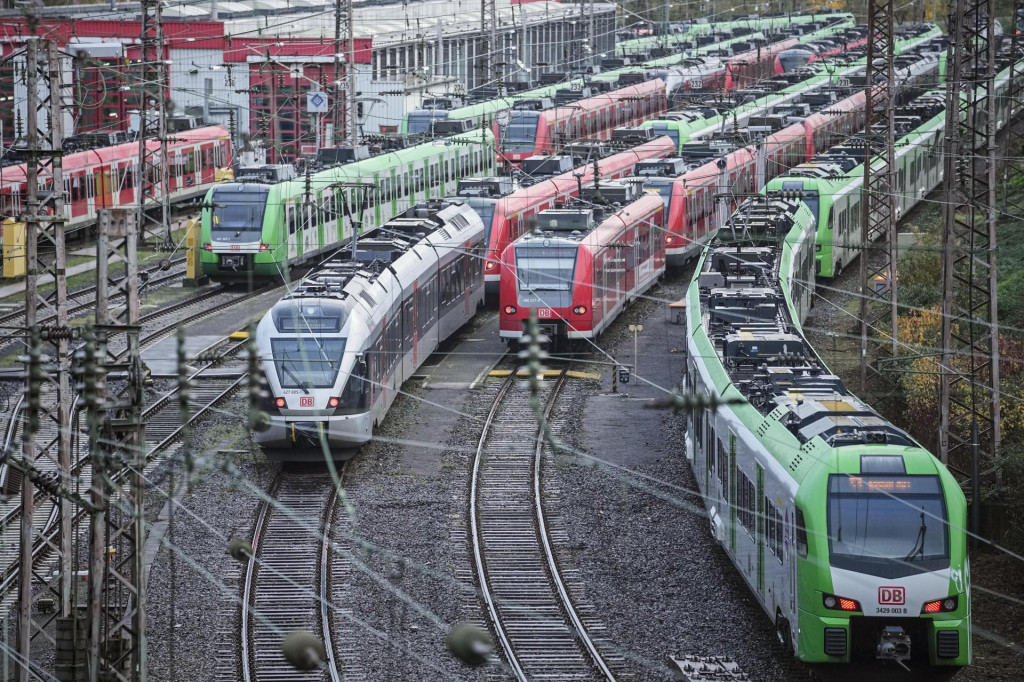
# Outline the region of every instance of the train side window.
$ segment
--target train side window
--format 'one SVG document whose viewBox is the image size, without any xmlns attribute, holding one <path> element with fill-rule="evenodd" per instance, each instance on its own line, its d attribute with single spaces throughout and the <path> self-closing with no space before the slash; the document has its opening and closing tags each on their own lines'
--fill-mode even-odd
<svg viewBox="0 0 1024 682">
<path fill-rule="evenodd" d="M 723 493 L 727 492 L 728 486 L 728 453 L 722 440 L 717 440 L 717 452 L 716 471 L 717 477 L 722 487 Z"/>
<path fill-rule="evenodd" d="M 756 504 L 756 492 L 754 484 L 744 473 L 737 468 L 737 517 L 741 525 L 753 539 L 755 528 L 756 512 L 754 508 Z"/>
</svg>

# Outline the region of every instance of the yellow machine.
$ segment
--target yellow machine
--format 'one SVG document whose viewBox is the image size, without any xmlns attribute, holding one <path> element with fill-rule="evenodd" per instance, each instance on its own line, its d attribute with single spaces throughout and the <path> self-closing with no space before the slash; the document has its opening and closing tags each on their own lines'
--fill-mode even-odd
<svg viewBox="0 0 1024 682">
<path fill-rule="evenodd" d="M 0 232 L 2 232 L 2 277 L 6 279 L 11 278 L 23 277 L 26 273 L 26 227 L 24 223 L 16 222 L 9 217 L 0 223 Z"/>
</svg>

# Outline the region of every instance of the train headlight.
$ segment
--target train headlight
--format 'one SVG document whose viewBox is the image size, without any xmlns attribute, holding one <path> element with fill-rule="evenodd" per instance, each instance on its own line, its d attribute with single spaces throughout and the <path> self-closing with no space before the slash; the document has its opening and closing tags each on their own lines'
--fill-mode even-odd
<svg viewBox="0 0 1024 682">
<path fill-rule="evenodd" d="M 951 612 L 957 610 L 958 606 L 958 596 L 951 596 L 944 599 L 930 601 L 925 603 L 922 608 L 922 614 L 932 614 L 946 612 Z"/>
<path fill-rule="evenodd" d="M 286 399 L 282 397 L 277 397 L 274 402 L 275 406 L 279 408 L 283 408 L 286 407 Z"/>
<path fill-rule="evenodd" d="M 337 397 L 331 397 L 328 401 L 328 407 L 333 408 L 337 408 L 340 403 L 340 399 Z"/>
<path fill-rule="evenodd" d="M 666 235 L 665 240 L 665 244 L 670 244 L 674 242 L 674 236 L 672 235 Z"/>
<path fill-rule="evenodd" d="M 516 307 L 511 305 L 506 305 L 503 310 L 505 314 L 509 315 L 513 315 L 517 312 L 517 308 Z"/>
<path fill-rule="evenodd" d="M 576 306 L 572 309 L 574 313 L 578 315 L 582 315 L 586 313 L 588 309 L 585 305 Z"/>
<path fill-rule="evenodd" d="M 851 612 L 861 611 L 860 604 L 856 600 L 829 594 L 823 594 L 823 604 L 827 609 Z"/>
</svg>

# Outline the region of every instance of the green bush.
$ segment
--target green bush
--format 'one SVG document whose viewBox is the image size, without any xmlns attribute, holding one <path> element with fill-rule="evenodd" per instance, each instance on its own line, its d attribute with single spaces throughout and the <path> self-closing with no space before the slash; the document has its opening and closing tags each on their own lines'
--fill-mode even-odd
<svg viewBox="0 0 1024 682">
<path fill-rule="evenodd" d="M 933 307 L 941 303 L 942 285 L 942 257 L 937 238 L 931 235 L 919 235 L 918 243 L 902 253 L 899 262 L 898 296 L 900 305 L 920 309 Z"/>
</svg>

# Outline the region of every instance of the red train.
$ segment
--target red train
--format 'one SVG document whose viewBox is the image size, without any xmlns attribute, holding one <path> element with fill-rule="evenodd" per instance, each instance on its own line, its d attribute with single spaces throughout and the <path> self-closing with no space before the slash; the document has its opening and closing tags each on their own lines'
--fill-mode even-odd
<svg viewBox="0 0 1024 682">
<path fill-rule="evenodd" d="M 638 125 L 649 118 L 665 111 L 668 103 L 666 83 L 658 78 L 599 94 L 568 105 L 554 107 L 541 111 L 512 110 L 507 124 L 498 134 L 499 143 L 498 164 L 517 164 L 530 155 L 553 155 L 565 143 L 583 138 L 607 140 L 614 128 Z"/>
<path fill-rule="evenodd" d="M 554 207 L 556 202 L 566 203 L 577 197 L 580 186 L 594 182 L 594 168 L 592 164 L 587 164 L 572 172 L 565 173 L 549 180 L 519 190 L 496 200 L 491 218 L 487 257 L 484 267 L 484 276 L 488 294 L 493 296 L 498 294 L 502 268 L 501 257 L 507 246 L 533 227 L 540 212 Z M 637 162 L 657 158 L 663 158 L 675 152 L 675 145 L 669 137 L 662 136 L 653 140 L 600 160 L 597 165 L 598 177 L 604 180 L 616 179 L 632 174 Z"/>
<path fill-rule="evenodd" d="M 557 346 L 576 340 L 596 338 L 615 318 L 628 303 L 644 293 L 663 275 L 665 268 L 664 244 L 661 238 L 665 217 L 664 205 L 657 196 L 643 194 L 637 182 L 601 183 L 600 192 L 607 200 L 617 202 L 620 206 L 597 206 L 550 209 L 539 213 L 537 230 L 523 236 L 508 246 L 502 257 L 506 265 L 502 273 L 500 288 L 500 335 L 510 343 L 516 343 L 522 337 L 532 308 L 536 308 L 541 331 Z"/>
<path fill-rule="evenodd" d="M 866 98 L 861 91 L 769 136 L 761 144 L 764 165 L 759 162 L 757 146 L 749 146 L 736 149 L 726 155 L 676 177 L 651 177 L 644 180 L 645 189 L 659 194 L 665 203 L 667 214 L 664 238 L 666 255 L 673 266 L 696 254 L 711 233 L 731 214 L 738 200 L 719 202 L 715 197 L 724 193 L 739 195 L 759 191 L 766 183 L 861 130 L 864 122 Z"/>
<path fill-rule="evenodd" d="M 95 223 L 97 209 L 137 206 L 138 200 L 139 146 L 137 141 L 104 148 L 68 154 L 63 159 L 63 179 L 68 233 Z M 175 133 L 173 142 L 168 142 L 170 177 L 167 190 L 172 202 L 202 196 L 218 179 L 218 170 L 232 166 L 232 147 L 228 130 L 220 126 L 209 126 Z M 0 217 L 14 217 L 24 213 L 27 166 L 21 164 L 0 168 Z M 40 189 L 52 189 L 52 179 L 46 174 L 40 177 Z M 146 144 L 156 147 L 158 143 L 153 141 Z"/>
<path fill-rule="evenodd" d="M 747 87 L 761 81 L 783 73 L 784 69 L 779 54 L 784 51 L 793 48 L 801 43 L 795 37 L 768 45 L 736 55 L 728 59 L 725 81 L 725 90 L 729 92 Z"/>
</svg>

